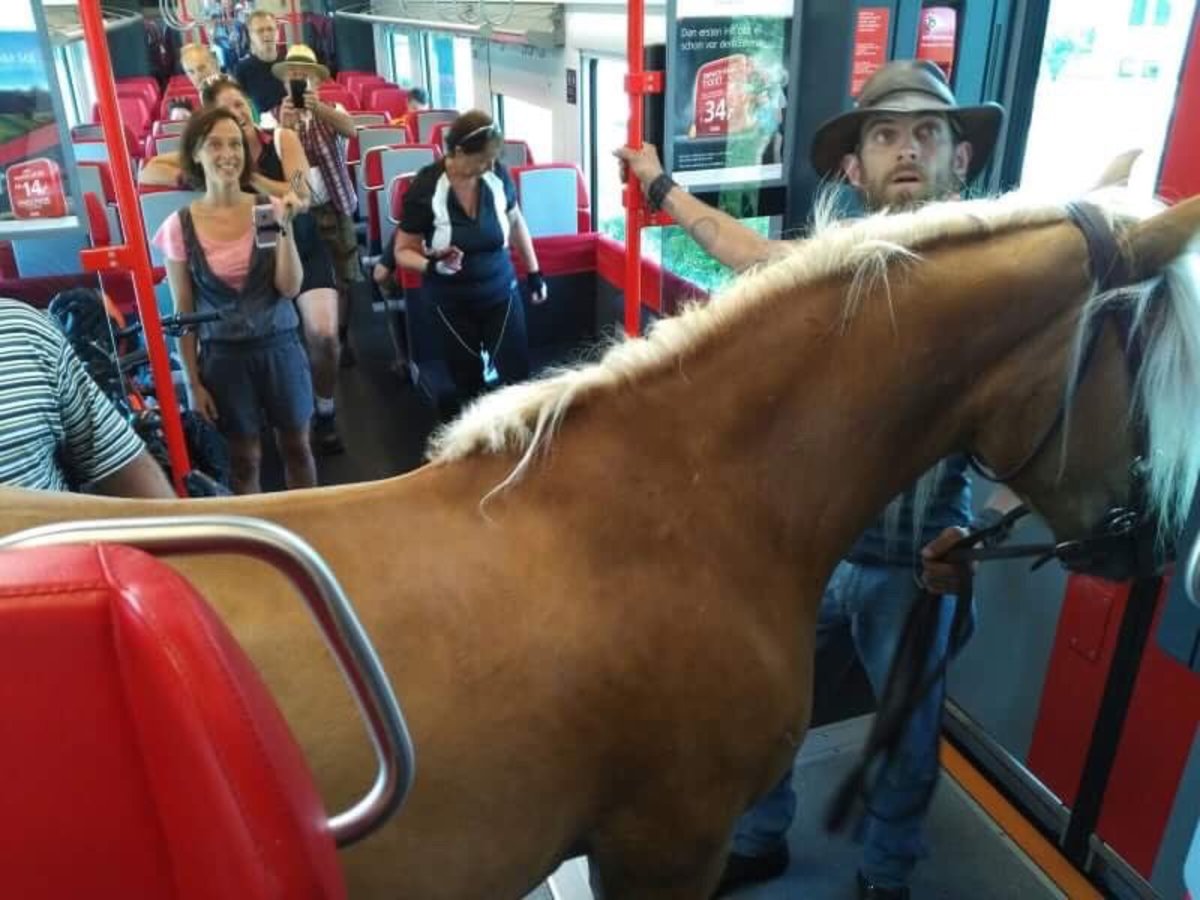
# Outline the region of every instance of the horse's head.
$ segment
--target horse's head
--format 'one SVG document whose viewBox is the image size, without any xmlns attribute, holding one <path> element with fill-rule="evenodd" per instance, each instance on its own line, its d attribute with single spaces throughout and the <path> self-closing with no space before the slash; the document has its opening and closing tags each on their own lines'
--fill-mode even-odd
<svg viewBox="0 0 1200 900">
<path fill-rule="evenodd" d="M 974 395 L 978 426 L 971 442 L 977 458 L 1030 502 L 1046 520 L 1059 540 L 1075 541 L 1138 526 L 1119 540 L 1093 541 L 1076 563 L 1078 569 L 1122 579 L 1153 568 L 1157 550 L 1165 549 L 1184 521 L 1200 468 L 1200 349 L 1200 265 L 1187 246 L 1200 229 L 1200 197 L 1142 219 L 1124 218 L 1087 205 L 1072 207 L 1071 221 L 1052 229 L 1035 264 L 1060 263 L 1053 276 L 1043 273 L 1046 294 L 1030 299 L 1063 311 L 982 377 Z"/>
</svg>

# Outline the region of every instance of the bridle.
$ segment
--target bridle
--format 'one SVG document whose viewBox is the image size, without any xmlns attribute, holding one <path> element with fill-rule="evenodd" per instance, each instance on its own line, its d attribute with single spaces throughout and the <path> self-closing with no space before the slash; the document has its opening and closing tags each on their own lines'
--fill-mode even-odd
<svg viewBox="0 0 1200 900">
<path fill-rule="evenodd" d="M 1135 457 L 1132 466 L 1129 504 L 1110 508 L 1084 537 L 1053 543 L 992 546 L 996 538 L 1007 533 L 1013 524 L 1029 512 L 1026 506 L 1017 507 L 994 524 L 967 534 L 944 557 L 952 561 L 977 561 L 1034 557 L 1034 569 L 1056 558 L 1070 571 L 1121 581 L 1158 574 L 1167 559 L 1149 506 L 1144 472 L 1148 441 L 1145 417 L 1138 411 L 1133 420 Z M 1087 241 L 1091 271 L 1098 290 L 1102 292 L 1134 281 L 1108 220 L 1096 206 L 1083 202 L 1068 204 L 1067 215 Z M 1085 376 L 1106 323 L 1112 322 L 1118 331 L 1126 362 L 1131 389 L 1137 382 L 1143 362 L 1143 340 L 1134 327 L 1132 310 L 1127 304 L 1113 304 L 1091 319 L 1078 364 L 1078 382 Z M 968 455 L 969 465 L 988 482 L 1009 482 L 1021 475 L 1044 452 L 1070 413 L 1070 397 L 1064 397 L 1053 420 L 1021 461 L 1000 474 L 995 473 L 973 453 Z"/>
</svg>

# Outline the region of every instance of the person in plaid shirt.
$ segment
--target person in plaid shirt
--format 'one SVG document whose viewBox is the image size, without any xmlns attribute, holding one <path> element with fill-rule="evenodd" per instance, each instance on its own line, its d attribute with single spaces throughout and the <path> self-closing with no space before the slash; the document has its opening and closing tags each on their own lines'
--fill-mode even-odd
<svg viewBox="0 0 1200 900">
<path fill-rule="evenodd" d="M 320 101 L 316 92 L 318 85 L 329 78 L 329 70 L 317 61 L 314 51 L 306 45 L 296 44 L 289 48 L 285 59 L 272 67 L 273 74 L 287 85 L 291 82 L 304 82 L 303 106 L 296 105 L 290 88 L 275 115 L 282 128 L 294 130 L 298 135 L 310 165 L 308 185 L 312 199 L 310 210 L 316 222 L 319 235 L 328 248 L 334 267 L 338 290 L 335 313 L 341 366 L 354 365 L 353 351 L 347 341 L 352 285 L 362 279 L 353 215 L 357 206 L 357 193 L 349 175 L 341 139 L 355 136 L 355 125 L 345 111 Z M 341 445 L 336 428 L 334 398 L 339 360 L 324 358 L 329 355 L 313 354 L 313 378 L 317 407 L 312 437 L 318 449 L 326 453 L 340 452 Z"/>
</svg>

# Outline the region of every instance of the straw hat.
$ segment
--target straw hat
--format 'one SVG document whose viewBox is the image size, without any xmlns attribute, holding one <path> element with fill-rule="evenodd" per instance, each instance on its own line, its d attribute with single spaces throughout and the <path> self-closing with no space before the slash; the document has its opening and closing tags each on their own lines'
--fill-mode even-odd
<svg viewBox="0 0 1200 900">
<path fill-rule="evenodd" d="M 272 74 L 277 78 L 283 81 L 289 80 L 290 72 L 297 69 L 302 69 L 309 73 L 316 75 L 320 80 L 327 80 L 331 77 L 328 68 L 318 62 L 315 52 L 305 44 L 294 44 L 288 48 L 285 59 L 276 63 L 272 67 Z"/>
<path fill-rule="evenodd" d="M 932 112 L 945 114 L 954 125 L 959 139 L 970 142 L 973 150 L 966 179 L 971 179 L 984 168 L 996 144 L 1004 118 L 1004 108 L 994 103 L 963 107 L 958 105 L 941 69 L 926 60 L 900 60 L 882 67 L 869 78 L 860 92 L 855 109 L 828 120 L 817 131 L 813 140 L 811 158 L 816 171 L 824 177 L 837 177 L 841 172 L 842 159 L 847 154 L 854 153 L 859 143 L 862 125 L 868 117 L 882 113 L 913 115 Z"/>
</svg>

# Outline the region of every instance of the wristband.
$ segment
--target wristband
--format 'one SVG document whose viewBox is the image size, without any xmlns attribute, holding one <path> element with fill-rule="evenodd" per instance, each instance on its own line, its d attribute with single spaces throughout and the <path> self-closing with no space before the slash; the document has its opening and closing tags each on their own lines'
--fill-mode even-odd
<svg viewBox="0 0 1200 900">
<path fill-rule="evenodd" d="M 656 177 L 651 183 L 646 192 L 648 203 L 652 211 L 660 211 L 670 191 L 677 186 L 670 176 L 664 173 Z"/>
<path fill-rule="evenodd" d="M 526 282 L 530 295 L 538 295 L 545 287 L 545 282 L 543 277 L 539 271 L 531 271 L 527 273 Z"/>
</svg>

